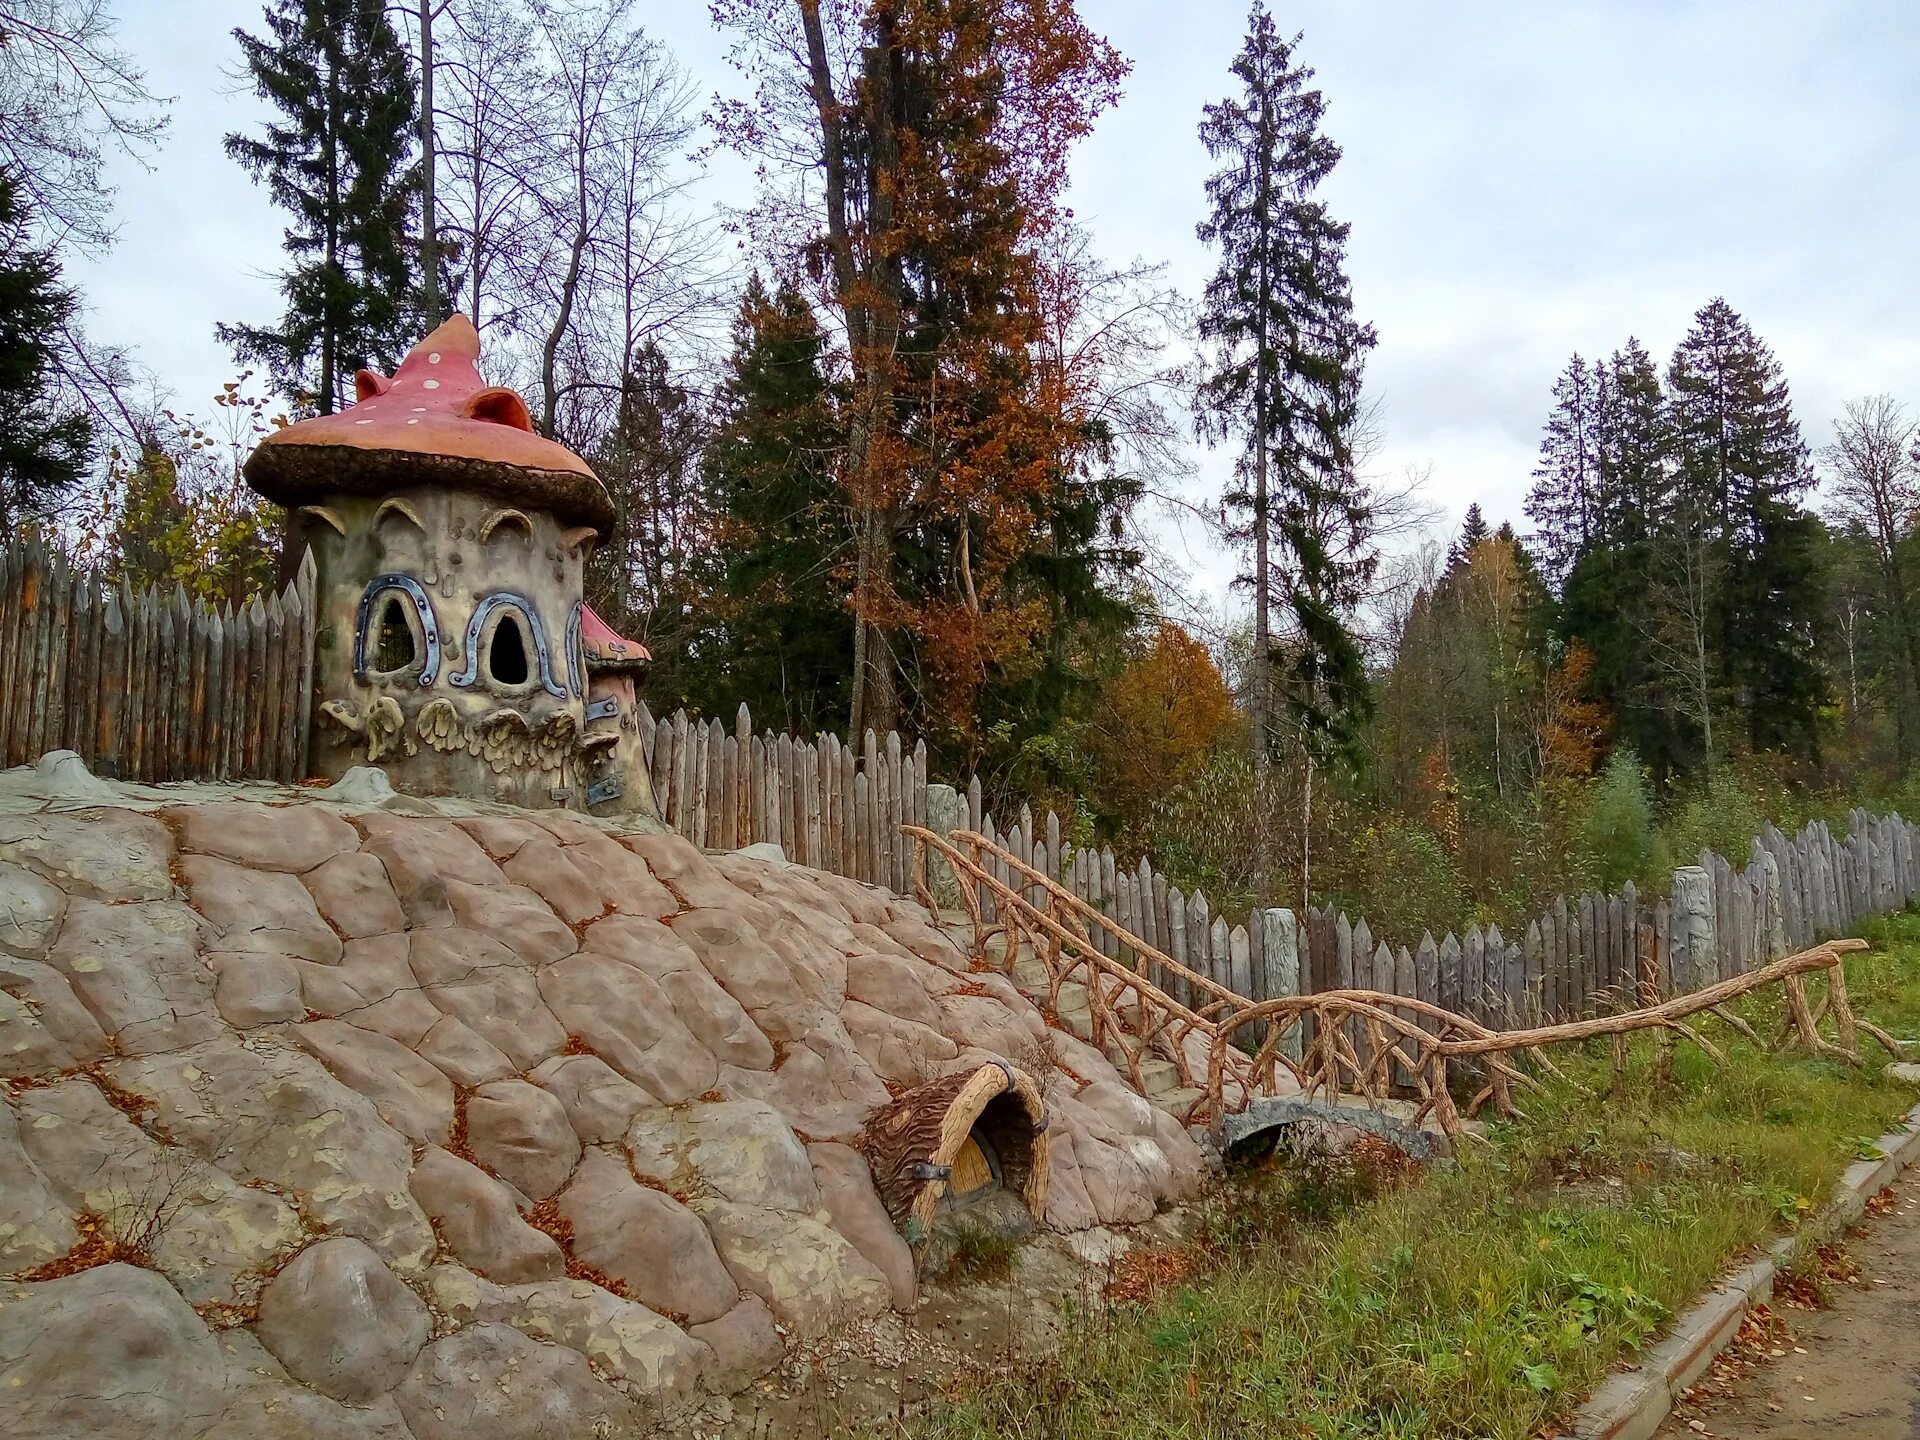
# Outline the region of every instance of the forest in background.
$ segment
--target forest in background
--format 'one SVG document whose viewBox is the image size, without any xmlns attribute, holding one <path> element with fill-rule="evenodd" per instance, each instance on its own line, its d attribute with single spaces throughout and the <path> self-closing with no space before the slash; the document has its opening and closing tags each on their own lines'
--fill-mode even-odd
<svg viewBox="0 0 1920 1440">
<path fill-rule="evenodd" d="M 457 307 L 481 328 L 491 378 L 526 393 L 539 426 L 592 460 L 620 516 L 589 577 L 590 602 L 655 653 L 648 703 L 809 733 L 896 728 L 929 744 L 936 774 L 980 773 L 990 797 L 1070 814 L 1076 838 L 1145 855 L 1221 909 L 1335 899 L 1394 939 L 1526 915 L 1563 890 L 1652 883 L 1709 844 L 1737 858 L 1764 819 L 1786 827 L 1860 803 L 1916 810 L 1920 633 L 1910 589 L 1920 482 L 1914 417 L 1892 396 L 1861 397 L 1813 454 L 1772 350 L 1727 300 L 1706 297 L 1682 336 L 1602 336 L 1542 389 L 1542 442 L 1524 515 L 1467 518 L 1456 536 L 1434 540 L 1419 479 L 1375 472 L 1382 416 L 1365 385 L 1375 334 L 1346 276 L 1347 229 L 1320 192 L 1342 157 L 1306 53 L 1259 4 L 1196 126 L 1213 164 L 1190 217 L 1217 264 L 1201 294 L 1181 295 L 1158 266 L 1113 260 L 1063 203 L 1074 147 L 1119 99 L 1130 65 L 1066 0 L 714 0 L 739 81 L 734 94 L 700 98 L 630 0 L 274 0 L 231 40 L 236 70 L 271 118 L 225 145 L 287 225 L 280 315 L 214 316 L 237 377 L 205 406 L 177 404 L 134 356 L 95 335 L 62 265 L 113 243 L 108 161 L 121 152 L 162 165 L 166 115 L 101 0 L 0 0 L 0 538 L 32 526 L 88 564 L 234 601 L 273 581 L 285 520 L 245 490 L 238 466 L 271 426 L 346 403 L 356 368 L 388 369 L 432 323 Z M 1170 510 L 1207 523 L 1243 559 L 1239 609 L 1224 626 L 1194 613 L 1155 535 Z M 759 189 L 737 212 L 700 214 L 688 198 L 689 156 L 719 146 L 752 161 Z M 1196 507 L 1190 496 L 1195 436 L 1234 460 L 1226 489 Z"/>
</svg>

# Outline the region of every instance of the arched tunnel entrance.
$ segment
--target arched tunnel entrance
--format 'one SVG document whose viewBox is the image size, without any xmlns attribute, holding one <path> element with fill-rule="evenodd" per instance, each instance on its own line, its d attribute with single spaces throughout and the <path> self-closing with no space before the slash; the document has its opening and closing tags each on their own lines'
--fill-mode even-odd
<svg viewBox="0 0 1920 1440">
<path fill-rule="evenodd" d="M 896 1225 L 924 1262 L 942 1232 L 961 1225 L 1016 1231 L 1032 1228 L 1044 1215 L 1048 1173 L 1047 1120 L 1043 1098 L 1034 1079 L 1011 1065 L 996 1063 L 953 1074 L 904 1093 L 869 1119 L 858 1144 L 872 1170 L 879 1193 Z"/>
</svg>

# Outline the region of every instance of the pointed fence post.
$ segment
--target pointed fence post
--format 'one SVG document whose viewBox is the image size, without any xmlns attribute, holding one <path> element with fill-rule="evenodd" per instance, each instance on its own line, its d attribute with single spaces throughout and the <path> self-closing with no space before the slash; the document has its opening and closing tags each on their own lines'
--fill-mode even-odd
<svg viewBox="0 0 1920 1440">
<path fill-rule="evenodd" d="M 1274 999 L 1301 994 L 1297 920 L 1293 911 L 1283 908 L 1268 908 L 1255 912 L 1254 919 L 1261 929 L 1260 947 L 1264 966 L 1265 998 Z M 1284 1039 L 1282 1047 L 1290 1059 L 1299 1060 L 1302 1052 L 1302 1029 L 1297 1024 Z"/>
<path fill-rule="evenodd" d="M 1716 919 L 1710 874 L 1703 866 L 1681 866 L 1674 872 L 1671 905 L 1676 942 L 1673 955 L 1673 982 L 1676 993 L 1688 993 L 1715 982 L 1718 978 Z"/>
</svg>

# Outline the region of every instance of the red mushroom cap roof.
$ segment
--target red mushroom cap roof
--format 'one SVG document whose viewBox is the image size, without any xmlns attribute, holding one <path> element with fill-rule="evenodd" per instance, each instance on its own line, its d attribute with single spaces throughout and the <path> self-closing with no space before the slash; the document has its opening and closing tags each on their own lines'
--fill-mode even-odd
<svg viewBox="0 0 1920 1440">
<path fill-rule="evenodd" d="M 479 336 L 468 318 L 457 313 L 415 346 L 390 378 L 366 369 L 355 374 L 356 403 L 337 413 L 306 419 L 267 436 L 249 458 L 244 470 L 250 485 L 271 501 L 291 505 L 332 494 L 377 495 L 426 483 L 481 490 L 507 502 L 549 510 L 564 525 L 588 524 L 604 533 L 613 524 L 614 510 L 605 488 L 585 461 L 561 444 L 535 432 L 525 400 L 510 388 L 486 386 L 479 371 Z"/>
<path fill-rule="evenodd" d="M 652 659 L 649 650 L 638 642 L 620 636 L 589 606 L 582 606 L 581 638 L 589 670 L 616 671 L 642 668 Z"/>
</svg>

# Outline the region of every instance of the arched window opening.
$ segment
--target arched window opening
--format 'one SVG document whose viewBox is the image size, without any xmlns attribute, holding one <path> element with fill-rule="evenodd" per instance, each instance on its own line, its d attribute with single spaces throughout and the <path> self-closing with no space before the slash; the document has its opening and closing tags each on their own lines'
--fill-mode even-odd
<svg viewBox="0 0 1920 1440">
<path fill-rule="evenodd" d="M 502 613 L 494 629 L 488 649 L 487 666 L 489 678 L 497 685 L 516 686 L 526 683 L 531 673 L 526 635 L 518 615 L 509 610 Z"/>
<path fill-rule="evenodd" d="M 589 679 L 586 662 L 583 636 L 584 602 L 576 601 L 570 612 L 566 632 L 567 657 L 569 669 L 569 685 L 573 693 L 584 698 L 589 692 Z"/>
<path fill-rule="evenodd" d="M 389 593 L 381 608 L 375 650 L 375 670 L 388 673 L 406 669 L 415 663 L 417 656 L 414 632 L 400 594 Z"/>
<path fill-rule="evenodd" d="M 466 625 L 465 664 L 449 680 L 454 687 L 465 688 L 481 684 L 507 697 L 518 698 L 537 685 L 560 700 L 568 699 L 568 692 L 554 675 L 553 658 L 539 614 L 525 596 L 511 591 L 497 591 L 480 599 Z"/>
<path fill-rule="evenodd" d="M 440 643 L 431 603 L 419 582 L 403 574 L 387 574 L 376 577 L 363 593 L 358 608 L 354 641 L 354 673 L 358 679 L 391 683 L 409 681 L 424 689 L 433 686 L 439 677 Z"/>
</svg>

